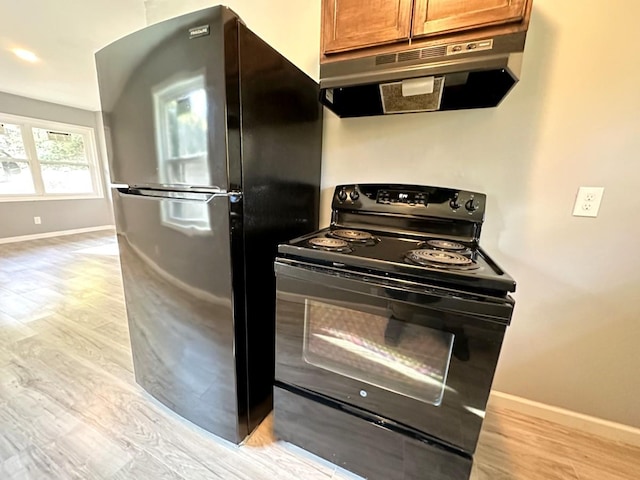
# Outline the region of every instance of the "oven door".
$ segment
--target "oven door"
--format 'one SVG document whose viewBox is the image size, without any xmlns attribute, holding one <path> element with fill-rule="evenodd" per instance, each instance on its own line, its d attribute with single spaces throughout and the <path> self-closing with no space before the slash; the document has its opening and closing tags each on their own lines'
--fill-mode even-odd
<svg viewBox="0 0 640 480">
<path fill-rule="evenodd" d="M 496 298 L 367 275 L 350 273 L 329 267 L 324 268 L 278 258 L 276 265 L 277 287 L 276 352 L 276 382 L 282 386 L 291 385 L 388 418 L 470 453 L 475 450 L 504 334 L 513 309 L 511 297 Z"/>
</svg>

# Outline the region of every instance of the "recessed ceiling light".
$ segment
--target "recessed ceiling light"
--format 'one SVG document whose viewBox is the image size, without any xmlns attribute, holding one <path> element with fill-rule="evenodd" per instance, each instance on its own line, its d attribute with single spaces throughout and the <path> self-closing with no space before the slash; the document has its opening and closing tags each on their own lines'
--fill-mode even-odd
<svg viewBox="0 0 640 480">
<path fill-rule="evenodd" d="M 39 59 L 36 54 L 28 50 L 23 49 L 19 48 L 15 48 L 12 50 L 14 54 L 23 60 L 30 62 L 35 62 L 39 60 Z"/>
</svg>

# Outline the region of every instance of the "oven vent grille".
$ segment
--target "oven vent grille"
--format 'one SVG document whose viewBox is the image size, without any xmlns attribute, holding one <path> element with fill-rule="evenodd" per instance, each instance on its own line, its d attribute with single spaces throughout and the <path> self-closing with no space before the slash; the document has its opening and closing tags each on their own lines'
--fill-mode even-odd
<svg viewBox="0 0 640 480">
<path fill-rule="evenodd" d="M 434 57 L 444 56 L 447 54 L 447 50 L 446 46 L 438 46 L 436 47 L 432 47 L 402 52 L 395 54 L 389 54 L 379 55 L 375 57 L 375 65 L 378 66 L 417 60 L 421 59 L 436 58 Z"/>
</svg>

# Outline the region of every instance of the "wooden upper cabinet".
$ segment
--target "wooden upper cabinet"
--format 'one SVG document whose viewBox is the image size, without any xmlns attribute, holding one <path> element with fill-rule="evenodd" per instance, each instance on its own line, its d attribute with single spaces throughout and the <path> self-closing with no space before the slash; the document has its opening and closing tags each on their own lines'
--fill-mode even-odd
<svg viewBox="0 0 640 480">
<path fill-rule="evenodd" d="M 324 54 L 339 52 L 400 41 L 408 39 L 410 35 L 413 0 L 323 0 L 322 6 L 323 24 L 323 41 L 322 50 Z"/>
<path fill-rule="evenodd" d="M 521 21 L 525 14 L 526 0 L 415 0 L 412 36 L 416 37 L 441 34 L 489 26 Z"/>
</svg>

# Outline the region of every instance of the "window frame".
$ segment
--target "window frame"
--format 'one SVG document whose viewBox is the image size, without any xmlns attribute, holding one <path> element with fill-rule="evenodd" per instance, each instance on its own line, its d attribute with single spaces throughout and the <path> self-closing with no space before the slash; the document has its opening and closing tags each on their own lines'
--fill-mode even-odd
<svg viewBox="0 0 640 480">
<path fill-rule="evenodd" d="M 91 127 L 71 124 L 9 114 L 0 113 L 0 124 L 9 124 L 18 125 L 21 129 L 23 144 L 32 178 L 35 193 L 24 193 L 6 194 L 0 193 L 0 202 L 44 201 L 59 200 L 98 199 L 105 198 L 104 180 L 98 155 L 95 128 Z M 49 162 L 41 163 L 37 155 L 36 145 L 33 133 L 34 128 L 73 134 L 78 134 L 83 137 L 84 149 L 92 185 L 94 192 L 72 193 L 47 193 L 43 182 L 41 165 L 45 165 Z"/>
</svg>

